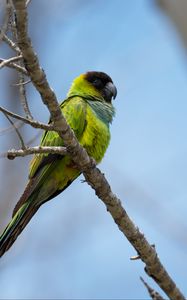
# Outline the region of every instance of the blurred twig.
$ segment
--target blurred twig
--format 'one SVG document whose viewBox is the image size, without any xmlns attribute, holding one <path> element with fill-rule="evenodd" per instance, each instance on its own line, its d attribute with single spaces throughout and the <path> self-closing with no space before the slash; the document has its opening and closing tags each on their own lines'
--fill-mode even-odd
<svg viewBox="0 0 187 300">
<path fill-rule="evenodd" d="M 3 59 L 0 63 L 0 69 L 6 66 L 6 65 L 10 65 L 10 63 L 12 63 L 21 59 L 22 59 L 22 57 L 20 54 L 19 56 L 8 58 L 10 59 Z"/>
<path fill-rule="evenodd" d="M 3 112 L 5 116 L 11 124 L 13 127 L 15 131 L 16 132 L 19 139 L 21 143 L 21 147 L 22 149 L 26 149 L 23 139 L 18 129 L 14 124 L 13 122 L 8 115 L 9 114 L 7 114 L 4 112 Z"/>
<path fill-rule="evenodd" d="M 164 300 L 164 298 L 156 291 L 147 284 L 141 276 L 140 279 L 143 283 L 147 289 L 150 296 L 153 300 Z"/>
<path fill-rule="evenodd" d="M 24 84 L 25 84 L 24 76 L 23 74 L 19 72 L 19 87 L 20 101 L 25 113 L 26 117 L 27 118 L 33 120 L 33 118 L 30 110 L 29 107 L 26 95 L 26 92 Z"/>
<path fill-rule="evenodd" d="M 2 40 L 7 43 L 10 47 L 11 48 L 19 54 L 20 54 L 20 50 L 14 42 L 5 34 L 3 34 L 3 36 Z M 1 28 L 0 30 L 0 34 L 2 32 Z"/>
<path fill-rule="evenodd" d="M 22 72 L 18 72 L 19 79 L 19 83 L 18 88 L 19 86 L 20 101 L 26 116 L 26 118 L 27 118 L 32 120 L 33 118 L 31 114 L 27 100 L 25 87 L 24 84 L 25 83 L 24 76 Z M 16 18 L 15 13 L 15 11 L 13 6 L 12 4 L 11 19 L 12 17 L 11 27 L 14 40 L 17 41 L 17 30 L 15 18 Z M 17 50 L 17 57 L 19 61 L 18 64 L 20 67 L 24 67 L 23 61 L 22 60 L 22 56 L 19 54 L 20 50 L 17 46 L 15 47 L 16 44 L 12 41 L 11 46 L 13 46 L 13 48 L 15 51 L 17 47 L 19 49 L 19 53 Z M 28 5 L 30 1 L 27 1 L 26 6 Z M 0 65 L 0 69 L 1 68 L 1 64 L 3 64 L 2 62 Z M 6 61 L 10 63 L 10 59 L 9 61 Z M 5 62 L 4 62 L 5 65 L 7 63 Z M 12 61 L 13 63 L 13 59 L 12 57 Z M 20 57 L 20 61 L 19 59 Z"/>
<path fill-rule="evenodd" d="M 17 83 L 13 83 L 12 86 L 16 86 L 25 85 L 31 82 L 30 78 L 29 80 L 24 81 L 20 83 L 21 82 Z"/>
<path fill-rule="evenodd" d="M 32 0 L 27 0 L 26 3 L 26 8 L 28 6 L 31 1 Z"/>
<path fill-rule="evenodd" d="M 0 129 L 0 135 L 6 134 L 13 131 L 14 129 L 15 131 L 14 127 L 18 128 L 18 129 L 22 127 L 25 123 L 22 121 L 16 121 L 15 123 L 14 121 L 14 126 L 12 126 L 12 125 L 5 128 Z"/>
</svg>

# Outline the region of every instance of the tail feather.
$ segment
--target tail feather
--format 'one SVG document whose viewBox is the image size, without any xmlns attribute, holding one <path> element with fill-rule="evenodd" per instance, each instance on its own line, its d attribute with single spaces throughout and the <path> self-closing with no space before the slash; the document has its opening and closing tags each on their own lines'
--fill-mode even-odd
<svg viewBox="0 0 187 300">
<path fill-rule="evenodd" d="M 40 206 L 32 205 L 33 204 L 26 202 L 28 203 L 23 204 L 14 216 L 13 218 L 7 226 L 0 237 L 0 257 L 9 249 L 23 230 L 30 220 L 35 213 L 36 213 Z"/>
<path fill-rule="evenodd" d="M 27 202 L 33 191 L 37 183 L 37 178 L 33 178 L 29 180 L 24 191 L 16 205 L 13 211 L 12 218 L 15 216 L 18 211 L 22 206 L 23 204 Z"/>
</svg>

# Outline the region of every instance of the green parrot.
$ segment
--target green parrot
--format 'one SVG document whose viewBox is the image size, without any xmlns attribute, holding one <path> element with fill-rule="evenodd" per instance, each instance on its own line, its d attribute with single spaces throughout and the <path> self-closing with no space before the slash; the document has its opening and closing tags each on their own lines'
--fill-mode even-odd
<svg viewBox="0 0 187 300">
<path fill-rule="evenodd" d="M 99 163 L 102 159 L 109 144 L 110 138 L 109 126 L 112 121 L 115 112 L 112 103 L 112 98 L 116 98 L 117 90 L 112 80 L 106 73 L 91 71 L 76 77 L 72 84 L 65 100 L 60 105 L 63 114 L 67 122 L 73 130 L 79 142 L 87 151 L 88 155 L 92 157 Z M 0 256 L 2 256 L 11 246 L 36 212 L 42 204 L 56 196 L 64 190 L 80 175 L 80 171 L 77 169 L 70 156 L 66 155 L 52 154 L 35 154 L 30 164 L 29 180 L 24 192 L 15 207 L 13 213 L 12 219 L 3 232 L 0 237 Z M 63 146 L 63 141 L 56 132 L 50 131 L 44 131 L 41 141 L 41 146 Z"/>
</svg>

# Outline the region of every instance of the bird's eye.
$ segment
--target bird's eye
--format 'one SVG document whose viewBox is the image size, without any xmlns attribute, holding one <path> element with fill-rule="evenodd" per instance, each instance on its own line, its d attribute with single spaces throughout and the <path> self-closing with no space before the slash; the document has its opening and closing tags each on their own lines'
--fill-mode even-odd
<svg viewBox="0 0 187 300">
<path fill-rule="evenodd" d="M 101 79 L 97 78 L 95 78 L 92 83 L 96 88 L 103 88 L 104 85 Z"/>
</svg>

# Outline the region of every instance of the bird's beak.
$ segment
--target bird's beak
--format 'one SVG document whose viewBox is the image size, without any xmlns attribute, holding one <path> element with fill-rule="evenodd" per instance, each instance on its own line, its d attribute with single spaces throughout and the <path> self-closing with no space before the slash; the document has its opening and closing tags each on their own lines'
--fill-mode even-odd
<svg viewBox="0 0 187 300">
<path fill-rule="evenodd" d="M 112 82 L 108 82 L 110 83 L 107 83 L 104 89 L 105 89 L 105 92 L 107 96 L 107 98 L 110 98 L 111 100 L 112 96 L 114 100 L 115 99 L 117 95 L 117 90 L 115 86 Z"/>
</svg>

